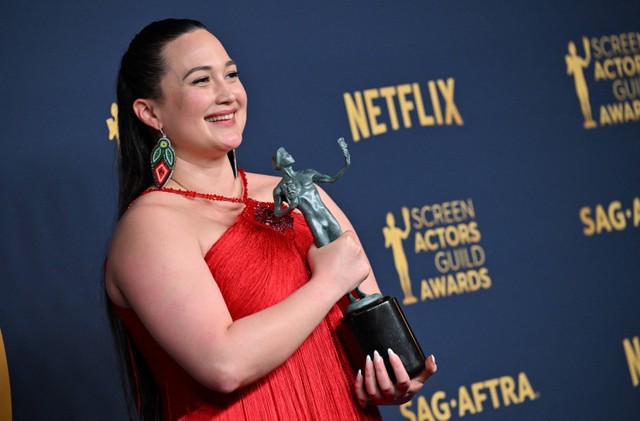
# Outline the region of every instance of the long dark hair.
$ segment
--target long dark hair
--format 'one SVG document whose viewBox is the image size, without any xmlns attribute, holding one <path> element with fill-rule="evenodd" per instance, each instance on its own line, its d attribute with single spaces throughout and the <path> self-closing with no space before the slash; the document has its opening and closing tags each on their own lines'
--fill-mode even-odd
<svg viewBox="0 0 640 421">
<path fill-rule="evenodd" d="M 159 100 L 162 96 L 160 81 L 166 70 L 166 64 L 163 59 L 162 50 L 170 42 L 182 35 L 200 29 L 207 29 L 201 22 L 187 19 L 167 19 L 149 24 L 135 36 L 122 58 L 117 80 L 117 96 L 120 151 L 119 162 L 120 179 L 119 216 L 123 214 L 130 202 L 153 182 L 149 160 L 151 150 L 157 139 L 152 138 L 152 131 L 133 113 L 133 102 L 140 98 Z"/>
<path fill-rule="evenodd" d="M 151 129 L 138 119 L 133 110 L 134 101 L 140 98 L 161 100 L 162 96 L 160 81 L 166 71 L 166 64 L 161 53 L 167 44 L 182 35 L 200 29 L 208 29 L 200 22 L 188 19 L 167 19 L 154 22 L 144 28 L 134 37 L 122 58 L 117 80 L 118 125 L 119 129 L 119 195 L 118 218 L 122 216 L 131 202 L 145 189 L 153 183 L 149 158 L 154 143 L 158 140 L 153 138 Z M 162 405 L 158 388 L 145 361 L 132 338 L 115 312 L 110 301 L 106 297 L 106 307 L 118 357 L 130 417 L 145 420 L 158 420 L 162 418 Z"/>
</svg>

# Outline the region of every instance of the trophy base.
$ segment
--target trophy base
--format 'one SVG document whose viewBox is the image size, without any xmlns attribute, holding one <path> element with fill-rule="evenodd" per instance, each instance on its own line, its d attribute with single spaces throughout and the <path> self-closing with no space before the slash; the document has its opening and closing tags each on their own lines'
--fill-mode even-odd
<svg viewBox="0 0 640 421">
<path fill-rule="evenodd" d="M 424 369 L 426 357 L 407 321 L 403 311 L 395 297 L 383 297 L 377 294 L 378 298 L 362 306 L 358 306 L 354 309 L 348 307 L 342 322 L 338 329 L 338 334 L 347 351 L 350 362 L 357 369 L 364 369 L 365 360 L 367 355 L 373 357 L 374 350 L 378 352 L 384 361 L 391 380 L 395 382 L 395 375 L 389 362 L 387 350 L 390 349 L 399 356 L 410 377 L 414 377 Z M 354 304 L 358 304 L 357 300 Z"/>
</svg>

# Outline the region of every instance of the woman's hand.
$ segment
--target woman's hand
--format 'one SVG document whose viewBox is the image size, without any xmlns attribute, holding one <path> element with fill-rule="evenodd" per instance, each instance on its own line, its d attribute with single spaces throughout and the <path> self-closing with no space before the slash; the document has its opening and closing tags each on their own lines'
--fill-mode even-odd
<svg viewBox="0 0 640 421">
<path fill-rule="evenodd" d="M 308 259 L 313 281 L 321 281 L 326 288 L 337 292 L 336 300 L 353 290 L 363 282 L 370 274 L 371 268 L 362 247 L 353 231 L 346 231 L 332 242 L 319 248 L 313 245 L 309 248 Z"/>
<path fill-rule="evenodd" d="M 383 359 L 376 351 L 372 359 L 368 355 L 365 363 L 364 374 L 358 370 L 355 384 L 356 394 L 359 404 L 364 408 L 370 405 L 398 405 L 409 401 L 422 387 L 428 378 L 437 371 L 435 358 L 432 354 L 425 360 L 425 369 L 411 380 L 401 360 L 392 350 L 388 350 L 389 360 L 396 378 L 396 383 L 392 382 L 387 372 Z"/>
</svg>

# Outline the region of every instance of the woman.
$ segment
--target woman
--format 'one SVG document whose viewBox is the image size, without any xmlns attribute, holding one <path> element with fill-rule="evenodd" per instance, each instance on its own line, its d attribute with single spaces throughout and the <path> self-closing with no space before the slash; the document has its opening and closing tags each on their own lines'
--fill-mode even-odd
<svg viewBox="0 0 640 421">
<path fill-rule="evenodd" d="M 397 355 L 390 354 L 397 381 L 392 383 L 379 355 L 369 357 L 363 373 L 353 375 L 334 333 L 342 315 L 335 303 L 359 284 L 366 293 L 379 290 L 368 262 L 347 218 L 323 191 L 322 198 L 346 232 L 333 243 L 317 249 L 302 217 L 297 213 L 278 219 L 273 213 L 272 192 L 279 178 L 236 171 L 234 149 L 240 145 L 247 114 L 247 96 L 238 77 L 237 67 L 217 38 L 197 21 L 172 19 L 151 23 L 134 38 L 122 60 L 118 80 L 120 147 L 120 218 L 112 239 L 105 272 L 109 313 L 135 410 L 142 419 L 336 419 L 378 419 L 376 405 L 401 403 L 409 400 L 436 369 L 433 357 L 427 359 L 425 371 L 410 380 Z"/>
</svg>

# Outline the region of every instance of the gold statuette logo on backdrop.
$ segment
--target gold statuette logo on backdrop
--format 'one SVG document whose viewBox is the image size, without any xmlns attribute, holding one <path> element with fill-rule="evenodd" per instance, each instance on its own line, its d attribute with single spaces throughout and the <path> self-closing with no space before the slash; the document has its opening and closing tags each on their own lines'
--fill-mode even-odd
<svg viewBox="0 0 640 421">
<path fill-rule="evenodd" d="M 591 105 L 590 105 L 588 88 L 584 74 L 589 65 L 591 60 L 590 49 L 588 39 L 584 36 L 583 43 L 585 53 L 584 57 L 578 55 L 575 43 L 569 41 L 568 48 L 568 53 L 565 57 L 568 75 L 573 76 L 576 92 L 584 119 L 584 129 L 590 129 L 598 126 L 592 117 Z"/>
<path fill-rule="evenodd" d="M 385 248 L 390 249 L 404 296 L 403 304 L 407 305 L 491 288 L 492 281 L 486 263 L 485 251 L 480 244 L 481 236 L 472 199 L 457 200 L 411 208 L 401 207 L 401 223 L 396 222 L 396 218 L 393 212 L 388 212 L 386 216 L 386 226 L 382 229 L 385 241 Z M 423 273 L 429 271 L 436 274 L 422 278 L 417 289 L 411 279 L 408 260 L 404 242 L 411 244 L 412 239 L 414 255 L 425 256 L 433 259 L 434 265 L 431 269 L 422 265 L 417 265 Z"/>
<path fill-rule="evenodd" d="M 566 73 L 574 80 L 574 87 L 583 119 L 583 128 L 588 129 L 626 123 L 640 122 L 640 32 L 631 32 L 590 38 L 583 36 L 580 42 L 569 41 L 565 57 Z"/>
<path fill-rule="evenodd" d="M 108 130 L 108 139 L 111 141 L 115 139 L 119 143 L 118 115 L 118 107 L 116 103 L 112 103 L 110 112 L 112 117 L 106 119 L 106 123 Z"/>
<path fill-rule="evenodd" d="M 402 241 L 407 239 L 410 233 L 411 228 L 409 218 L 409 209 L 403 206 L 402 211 L 404 225 L 404 229 L 396 228 L 395 218 L 392 212 L 388 212 L 386 218 L 387 226 L 383 228 L 383 233 L 385 240 L 385 248 L 391 248 L 394 262 L 404 296 L 403 304 L 407 305 L 416 303 L 418 300 L 415 296 L 412 291 L 411 281 L 409 273 L 409 266 Z"/>
</svg>

